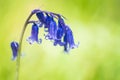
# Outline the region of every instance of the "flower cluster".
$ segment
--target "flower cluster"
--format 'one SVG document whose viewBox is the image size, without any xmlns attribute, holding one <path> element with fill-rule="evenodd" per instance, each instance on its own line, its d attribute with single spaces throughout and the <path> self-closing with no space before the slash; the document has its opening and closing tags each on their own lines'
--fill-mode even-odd
<svg viewBox="0 0 120 80">
<path fill-rule="evenodd" d="M 56 45 L 62 46 L 64 47 L 64 51 L 67 52 L 69 52 L 69 50 L 74 48 L 78 47 L 79 43 L 77 44 L 75 44 L 72 30 L 71 30 L 69 26 L 68 28 L 68 24 L 67 26 L 64 21 L 65 19 L 65 17 L 59 14 L 51 12 L 46 11 L 42 11 L 38 9 L 36 9 L 32 11 L 32 14 L 35 14 L 38 20 L 36 21 L 32 20 L 32 21 L 30 20 L 26 23 L 28 24 L 32 24 L 31 34 L 30 37 L 29 36 L 27 40 L 30 44 L 34 44 L 32 43 L 37 42 L 39 45 L 42 41 L 42 39 L 38 39 L 39 29 L 43 27 L 46 34 L 44 34 L 46 40 L 48 40 L 52 41 L 54 46 L 58 46 Z M 13 58 L 14 60 L 16 56 L 17 58 L 17 54 L 18 46 L 19 46 L 17 42 L 13 41 L 11 44 L 11 46 L 13 53 Z"/>
</svg>

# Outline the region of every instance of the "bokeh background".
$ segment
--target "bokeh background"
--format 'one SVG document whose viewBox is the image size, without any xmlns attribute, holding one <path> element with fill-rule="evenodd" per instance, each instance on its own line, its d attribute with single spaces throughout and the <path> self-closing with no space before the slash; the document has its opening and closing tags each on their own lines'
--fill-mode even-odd
<svg viewBox="0 0 120 80">
<path fill-rule="evenodd" d="M 68 54 L 64 54 L 63 52 L 63 48 L 58 46 L 53 46 L 52 42 L 43 39 L 43 43 L 39 45 L 37 44 L 29 45 L 26 39 L 30 34 L 31 26 L 29 25 L 27 29 L 23 40 L 22 51 L 24 55 L 21 60 L 20 76 L 20 80 L 120 80 L 120 0 L 0 0 L 0 80 L 14 80 L 15 78 L 16 62 L 11 60 L 12 54 L 12 52 L 10 46 L 10 42 L 13 41 L 18 41 L 19 39 L 23 24 L 30 13 L 33 9 L 37 8 L 62 14 L 67 18 L 66 23 L 70 26 L 73 31 L 74 36 L 76 44 L 79 40 L 81 42 L 80 43 L 79 47 L 73 50 Z M 41 36 L 39 37 L 43 36 L 43 31 L 41 28 Z"/>
</svg>

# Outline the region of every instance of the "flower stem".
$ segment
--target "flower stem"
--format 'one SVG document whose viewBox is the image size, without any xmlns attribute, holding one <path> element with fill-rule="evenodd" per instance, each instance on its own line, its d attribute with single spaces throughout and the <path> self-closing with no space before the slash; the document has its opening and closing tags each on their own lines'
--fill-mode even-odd
<svg viewBox="0 0 120 80">
<path fill-rule="evenodd" d="M 16 76 L 15 80 L 19 80 L 20 70 L 20 60 L 21 52 L 22 42 L 25 31 L 27 27 L 28 22 L 34 13 L 31 13 L 28 17 L 24 24 L 20 38 L 19 43 L 18 53 L 16 54 L 18 54 L 16 62 Z"/>
</svg>

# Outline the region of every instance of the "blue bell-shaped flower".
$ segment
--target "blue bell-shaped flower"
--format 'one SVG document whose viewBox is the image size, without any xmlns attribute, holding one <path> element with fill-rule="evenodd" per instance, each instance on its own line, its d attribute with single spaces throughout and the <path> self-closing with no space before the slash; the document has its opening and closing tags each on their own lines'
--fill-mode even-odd
<svg viewBox="0 0 120 80">
<path fill-rule="evenodd" d="M 44 28 L 48 28 L 48 32 L 47 30 L 48 34 L 44 36 L 46 37 L 45 38 L 50 40 L 54 40 L 56 37 L 57 29 L 57 25 L 52 16 L 51 16 L 47 14 L 46 22 L 45 26 L 47 26 Z"/>
<path fill-rule="evenodd" d="M 12 43 L 11 41 L 11 47 L 13 55 L 12 61 L 13 60 L 15 60 L 17 56 L 18 49 L 19 45 L 17 42 L 13 41 Z"/>
<path fill-rule="evenodd" d="M 37 24 L 33 23 L 31 32 L 31 36 L 26 40 L 31 44 L 33 44 L 34 41 L 35 43 L 35 41 L 40 44 L 42 40 L 40 39 L 38 39 L 39 30 L 39 26 L 38 28 Z"/>
<path fill-rule="evenodd" d="M 41 11 L 37 13 L 36 14 L 37 18 L 41 21 L 39 22 L 45 23 L 46 19 L 46 18 L 43 12 Z"/>
<path fill-rule="evenodd" d="M 56 39 L 54 41 L 54 45 L 60 44 L 58 45 L 63 46 L 64 44 L 61 40 L 63 36 L 63 35 L 65 32 L 64 33 L 64 28 L 62 27 L 65 27 L 64 21 L 60 18 L 58 21 L 58 28 L 56 36 Z M 62 21 L 62 22 L 61 23 L 61 21 Z"/>
<path fill-rule="evenodd" d="M 78 47 L 79 43 L 76 45 L 74 42 L 73 34 L 71 29 L 67 26 L 66 27 L 66 31 L 64 37 L 64 44 L 65 42 L 64 46 L 64 50 L 65 52 L 69 52 L 69 50 L 74 48 Z"/>
</svg>

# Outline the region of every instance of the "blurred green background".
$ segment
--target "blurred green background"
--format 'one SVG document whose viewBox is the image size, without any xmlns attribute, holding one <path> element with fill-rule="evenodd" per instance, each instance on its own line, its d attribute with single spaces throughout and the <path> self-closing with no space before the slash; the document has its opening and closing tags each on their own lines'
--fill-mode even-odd
<svg viewBox="0 0 120 80">
<path fill-rule="evenodd" d="M 26 31 L 23 42 L 22 49 L 22 53 L 26 55 L 21 59 L 21 65 L 20 72 L 21 70 L 20 76 L 20 80 L 120 80 L 120 0 L 0 0 L 0 80 L 14 80 L 15 78 L 16 62 L 11 60 L 12 54 L 10 46 L 10 42 L 14 40 L 18 42 L 22 28 L 22 27 L 26 19 L 32 10 L 36 8 L 40 8 L 40 9 L 54 12 L 62 14 L 67 18 L 66 23 L 70 26 L 73 31 L 74 36 L 76 44 L 79 40 L 80 42 L 80 47 L 73 50 L 68 54 L 64 54 L 63 52 L 63 48 L 58 46 L 54 47 L 50 41 L 47 41 L 43 39 L 43 43 L 39 45 L 38 44 L 30 45 L 26 41 L 26 39 L 30 34 L 31 27 L 29 26 Z M 41 30 L 41 37 L 43 34 L 43 30 Z"/>
</svg>

